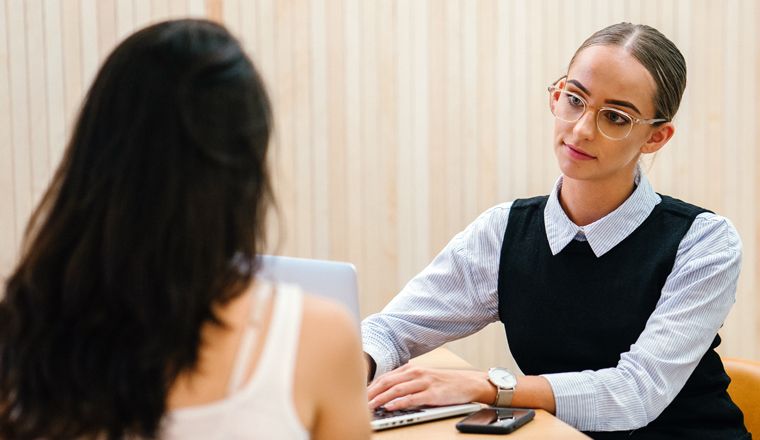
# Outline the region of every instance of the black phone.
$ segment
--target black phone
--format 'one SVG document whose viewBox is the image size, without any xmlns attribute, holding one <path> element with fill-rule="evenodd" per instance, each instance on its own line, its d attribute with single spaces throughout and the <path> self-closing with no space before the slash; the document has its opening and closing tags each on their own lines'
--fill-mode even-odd
<svg viewBox="0 0 760 440">
<path fill-rule="evenodd" d="M 536 412 L 530 409 L 508 408 L 484 408 L 466 417 L 456 424 L 456 427 L 460 432 L 469 433 L 506 434 L 514 431 L 534 418 Z"/>
</svg>

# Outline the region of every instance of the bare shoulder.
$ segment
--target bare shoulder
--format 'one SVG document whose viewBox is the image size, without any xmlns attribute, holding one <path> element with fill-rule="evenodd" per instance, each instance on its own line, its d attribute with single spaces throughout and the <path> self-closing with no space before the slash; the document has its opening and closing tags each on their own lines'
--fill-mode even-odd
<svg viewBox="0 0 760 440">
<path fill-rule="evenodd" d="M 302 324 L 302 342 L 307 345 L 311 342 L 318 344 L 320 349 L 331 347 L 331 350 L 350 349 L 354 346 L 359 347 L 359 324 L 344 306 L 331 300 L 306 293 L 304 297 L 304 302 Z"/>
<path fill-rule="evenodd" d="M 364 366 L 359 333 L 359 324 L 344 306 L 327 299 L 305 294 L 295 383 L 296 403 L 305 425 L 309 427 L 314 440 L 338 438 L 369 438 L 369 415 L 367 407 Z"/>
</svg>

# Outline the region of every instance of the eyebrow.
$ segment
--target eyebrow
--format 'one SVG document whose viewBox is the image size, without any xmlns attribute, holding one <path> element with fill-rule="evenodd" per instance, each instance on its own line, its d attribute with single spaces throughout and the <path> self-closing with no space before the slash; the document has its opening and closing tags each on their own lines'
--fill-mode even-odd
<svg viewBox="0 0 760 440">
<path fill-rule="evenodd" d="M 633 104 L 627 101 L 606 99 L 605 102 L 611 104 L 620 106 L 627 107 L 635 111 L 639 114 L 641 114 L 640 110 Z M 573 84 L 584 92 L 586 95 L 591 96 L 590 91 L 577 80 L 571 79 L 566 82 Z"/>
</svg>

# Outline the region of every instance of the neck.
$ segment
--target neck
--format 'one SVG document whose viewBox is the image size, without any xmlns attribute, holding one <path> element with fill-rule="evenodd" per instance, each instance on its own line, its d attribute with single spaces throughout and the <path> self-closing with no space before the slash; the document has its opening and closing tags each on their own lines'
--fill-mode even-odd
<svg viewBox="0 0 760 440">
<path fill-rule="evenodd" d="M 616 209 L 632 194 L 635 188 L 633 174 L 626 174 L 618 178 L 592 181 L 572 179 L 564 176 L 559 196 L 559 201 L 563 209 L 573 223 L 580 226 L 585 226 L 600 219 Z"/>
</svg>

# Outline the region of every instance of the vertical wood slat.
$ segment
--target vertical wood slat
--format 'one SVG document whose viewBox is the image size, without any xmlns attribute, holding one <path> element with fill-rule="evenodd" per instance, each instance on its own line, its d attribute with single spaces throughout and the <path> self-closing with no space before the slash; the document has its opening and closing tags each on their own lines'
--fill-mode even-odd
<svg viewBox="0 0 760 440">
<path fill-rule="evenodd" d="M 97 0 L 94 5 L 96 10 L 95 14 L 95 18 L 97 25 L 97 38 L 98 55 L 96 64 L 99 66 L 111 51 L 116 43 L 117 31 L 117 27 L 116 10 L 117 12 L 116 0 Z"/>
<path fill-rule="evenodd" d="M 327 59 L 326 0 L 314 0 L 310 2 L 309 31 L 307 46 L 309 50 L 309 58 L 311 63 L 310 100 L 308 111 L 311 121 L 311 129 L 308 134 L 313 150 L 313 156 L 310 164 L 313 175 L 311 186 L 311 196 L 313 200 L 311 229 L 310 234 L 312 238 L 313 248 L 312 257 L 325 259 L 330 257 L 330 238 L 329 231 L 330 211 L 329 174 L 323 171 L 330 169 L 330 162 L 327 143 L 328 135 L 328 122 L 331 112 L 327 92 L 328 88 L 327 79 Z"/>
<path fill-rule="evenodd" d="M 347 238 L 349 215 L 347 208 L 347 190 L 348 182 L 346 142 L 346 88 L 344 8 L 342 2 L 328 0 L 325 13 L 326 53 L 327 84 L 326 88 L 327 110 L 331 116 L 327 120 L 327 153 L 330 159 L 329 173 L 325 173 L 328 179 L 329 203 L 329 235 L 330 259 L 348 260 L 350 244 Z"/>
<path fill-rule="evenodd" d="M 760 357 L 760 302 L 757 297 L 760 206 L 757 202 L 760 171 L 757 74 L 760 69 L 760 48 L 756 41 L 760 10 L 751 0 L 739 0 L 723 6 L 705 0 L 604 2 L 600 0 L 517 2 L 448 0 L 444 2 L 364 2 L 357 0 L 263 0 L 252 2 L 237 0 L 81 0 L 62 3 L 51 0 L 3 1 L 0 14 L 0 205 L 0 241 L 6 250 L 0 249 L 0 277 L 7 275 L 31 208 L 58 161 L 80 102 L 103 58 L 121 38 L 147 23 L 189 14 L 223 21 L 239 35 L 265 77 L 273 99 L 277 132 L 273 146 L 276 182 L 286 234 L 281 253 L 350 260 L 360 269 L 362 314 L 379 310 L 446 242 L 488 206 L 520 196 L 547 192 L 558 172 L 550 145 L 553 120 L 546 108 L 544 85 L 561 74 L 576 46 L 600 26 L 623 20 L 652 24 L 673 39 L 688 59 L 689 83 L 677 120 L 678 133 L 648 169 L 657 190 L 712 208 L 733 221 L 744 240 L 744 266 L 735 307 L 722 331 L 724 354 Z M 491 348 L 504 342 L 497 325 L 457 346 L 479 365 L 506 361 Z"/>
<path fill-rule="evenodd" d="M 240 19 L 241 15 L 241 0 L 225 0 L 221 10 L 222 14 L 222 20 L 221 20 L 233 35 L 242 36 Z"/>
<path fill-rule="evenodd" d="M 45 107 L 42 111 L 46 112 L 47 122 L 47 133 L 42 134 L 47 136 L 48 176 L 52 176 L 62 156 L 65 144 L 66 126 L 66 109 L 64 101 L 64 79 L 63 50 L 61 38 L 62 31 L 61 14 L 61 4 L 56 0 L 46 0 L 42 3 L 44 20 L 45 56 L 45 64 L 46 98 Z M 45 180 L 43 188 L 48 184 Z"/>
<path fill-rule="evenodd" d="M 180 17 L 187 15 L 188 11 L 188 4 L 187 0 L 169 0 L 168 3 L 169 16 Z"/>
<path fill-rule="evenodd" d="M 382 188 L 378 183 L 380 177 L 379 168 L 381 167 L 378 137 L 380 131 L 377 117 L 379 100 L 378 49 L 379 40 L 376 16 L 379 8 L 363 2 L 358 19 L 362 33 L 360 64 L 360 80 L 362 95 L 360 110 L 360 138 L 363 164 L 362 175 L 363 183 L 360 208 L 362 215 L 361 233 L 365 240 L 371 239 L 380 245 L 381 221 L 378 217 L 379 212 L 375 209 L 379 203 L 379 194 Z M 362 273 L 363 286 L 378 285 L 378 272 L 373 269 L 382 267 L 382 259 L 378 252 L 379 246 L 362 248 L 361 264 L 357 267 Z M 370 267 L 369 261 L 374 262 Z"/>
<path fill-rule="evenodd" d="M 223 14 L 223 6 L 224 0 L 206 0 L 206 11 L 207 17 L 211 20 L 217 21 L 221 22 Z"/>
<path fill-rule="evenodd" d="M 414 246 L 413 217 L 414 205 L 410 195 L 416 188 L 413 181 L 414 169 L 412 154 L 412 94 L 413 86 L 411 81 L 410 66 L 412 57 L 411 50 L 411 35 L 412 19 L 410 3 L 402 0 L 396 0 L 396 25 L 394 31 L 397 37 L 394 42 L 397 55 L 396 73 L 398 80 L 398 96 L 396 109 L 398 133 L 398 154 L 397 158 L 398 180 L 397 194 L 398 226 L 398 243 L 399 256 L 397 265 L 396 284 L 403 285 L 413 273 L 413 264 Z M 382 304 L 383 299 L 375 299 L 373 303 Z"/>
<path fill-rule="evenodd" d="M 297 256 L 308 256 L 313 255 L 314 248 L 313 237 L 311 227 L 315 222 L 313 209 L 314 203 L 313 171 L 312 167 L 313 147 L 311 140 L 310 95 L 308 89 L 312 87 L 311 80 L 311 65 L 308 48 L 309 28 L 308 14 L 311 7 L 311 2 L 295 4 L 291 10 L 291 24 L 292 44 L 290 53 L 292 58 L 292 80 L 293 104 L 292 111 L 293 159 L 293 174 L 290 180 L 294 193 L 295 208 L 294 213 L 297 217 L 292 231 Z"/>
<path fill-rule="evenodd" d="M 187 0 L 187 12 L 188 16 L 205 18 L 206 5 L 204 0 Z"/>
<path fill-rule="evenodd" d="M 80 5 L 78 21 L 80 26 L 79 33 L 80 38 L 78 43 L 81 47 L 81 60 L 82 64 L 81 71 L 82 76 L 81 81 L 84 90 L 89 89 L 100 62 L 99 38 L 98 31 L 99 25 L 97 20 L 98 16 L 98 9 L 96 0 L 80 0 Z M 100 45 L 103 49 L 104 53 L 108 50 L 104 45 Z"/>
<path fill-rule="evenodd" d="M 294 241 L 295 227 L 295 219 L 297 215 L 294 190 L 293 151 L 293 136 L 292 132 L 294 124 L 293 110 L 292 27 L 291 10 L 292 6 L 283 2 L 274 2 L 273 18 L 274 22 L 274 42 L 275 47 L 272 71 L 272 78 L 277 80 L 278 86 L 272 89 L 272 98 L 274 102 L 274 119 L 276 123 L 274 135 L 274 155 L 277 197 L 282 209 L 282 226 L 286 235 L 282 252 L 293 256 L 297 251 Z"/>
<path fill-rule="evenodd" d="M 429 75 L 428 64 L 429 55 L 428 43 L 427 14 L 431 6 L 429 0 L 418 0 L 412 3 L 411 14 L 413 26 L 410 39 L 412 59 L 410 64 L 412 85 L 411 105 L 412 111 L 412 143 L 411 147 L 412 157 L 412 166 L 414 170 L 413 187 L 409 194 L 412 198 L 415 212 L 413 223 L 414 243 L 412 267 L 418 270 L 427 265 L 431 255 L 429 242 L 428 227 L 430 221 L 429 212 L 429 168 L 423 165 L 428 163 L 428 139 L 429 117 L 427 80 Z"/>
<path fill-rule="evenodd" d="M 479 142 L 478 124 L 479 120 L 478 107 L 478 86 L 481 81 L 478 75 L 480 60 L 477 53 L 478 47 L 478 29 L 477 2 L 462 1 L 460 5 L 460 20 L 462 45 L 461 49 L 462 73 L 461 91 L 462 107 L 459 117 L 462 128 L 462 137 L 461 144 L 456 147 L 462 150 L 459 165 L 462 171 L 458 189 L 461 206 L 460 222 L 465 223 L 477 216 L 477 194 Z M 430 249 L 431 254 L 441 249 Z"/>
<path fill-rule="evenodd" d="M 272 85 L 277 77 L 276 70 L 277 66 L 275 60 L 276 47 L 275 22 L 275 8 L 273 0 L 262 0 L 256 2 L 256 20 L 252 25 L 256 30 L 255 35 L 256 47 L 251 55 L 254 62 L 263 80 L 273 107 L 274 121 L 273 131 L 269 147 L 270 169 L 273 174 L 278 168 L 280 154 L 278 150 L 281 146 L 276 134 L 280 129 L 280 120 L 276 117 L 278 110 Z M 286 238 L 281 224 L 283 207 L 279 205 L 268 217 L 267 232 L 267 252 L 277 254 L 283 252 Z M 279 187 L 279 183 L 275 183 L 275 187 Z M 276 193 L 280 191 L 275 188 Z"/>
<path fill-rule="evenodd" d="M 721 210 L 737 212 L 741 201 L 738 197 L 742 195 L 741 174 L 732 171 L 740 169 L 742 161 L 747 159 L 741 156 L 738 140 L 740 133 L 735 130 L 722 131 L 720 138 L 715 140 L 716 145 L 712 145 L 712 150 L 720 150 L 719 157 L 724 158 L 720 172 L 729 187 L 738 189 L 735 193 L 726 195 Z M 726 67 L 720 86 L 722 91 L 718 96 L 722 96 L 720 108 L 725 122 L 735 121 L 738 117 L 734 103 L 739 101 L 738 90 L 740 86 L 739 75 L 736 69 L 739 56 L 739 43 L 737 33 L 728 31 L 725 34 L 725 40 L 719 40 L 712 44 L 716 45 L 721 44 L 719 48 L 724 54 L 725 63 L 721 63 Z M 723 20 L 726 25 L 738 22 L 738 8 L 736 2 L 730 2 L 724 6 L 726 10 Z M 743 335 L 737 335 L 740 337 L 727 339 L 722 349 L 731 351 L 735 347 L 741 347 Z M 735 331 L 732 327 L 741 327 L 747 317 L 735 313 L 737 318 L 730 323 L 724 332 L 731 332 Z M 740 284 L 744 283 L 747 279 L 746 275 L 740 280 Z M 709 171 L 716 172 L 714 162 Z M 739 304 L 744 304 L 744 297 L 738 299 Z M 741 221 L 738 217 L 735 221 Z M 722 24 L 721 28 L 726 29 Z"/>
<path fill-rule="evenodd" d="M 170 13 L 169 8 L 169 2 L 166 0 L 151 0 L 151 21 L 155 22 L 162 21 L 169 17 Z"/>
<path fill-rule="evenodd" d="M 359 269 L 359 288 L 361 292 L 368 292 L 368 287 L 364 275 L 366 268 L 363 257 L 363 247 L 352 245 L 364 241 L 362 230 L 362 225 L 365 221 L 362 209 L 363 171 L 361 136 L 361 119 L 360 110 L 362 105 L 361 76 L 361 55 L 363 40 L 360 23 L 361 9 L 365 3 L 359 0 L 347 0 L 343 3 L 344 7 L 343 21 L 345 52 L 344 64 L 345 86 L 345 118 L 346 183 L 346 210 L 348 217 L 347 227 L 345 234 L 348 244 L 348 260 L 354 263 Z M 370 297 L 363 296 L 369 300 L 360 302 L 361 309 L 363 314 L 376 310 L 379 301 L 372 302 Z"/>
<path fill-rule="evenodd" d="M 1 4 L 0 9 L 0 206 L 2 210 L 0 216 L 0 285 L 4 285 L 5 279 L 12 269 L 15 258 L 15 251 L 18 247 L 18 242 L 16 222 L 16 210 L 14 176 L 13 143 L 12 129 L 13 125 L 11 113 L 12 87 L 10 69 L 11 54 L 9 50 L 9 28 L 6 4 Z"/>
<path fill-rule="evenodd" d="M 135 25 L 135 15 L 134 11 L 135 5 L 132 1 L 116 1 L 115 6 L 115 38 L 118 43 L 138 28 Z"/>
<path fill-rule="evenodd" d="M 32 203 L 36 204 L 47 184 L 50 174 L 49 151 L 47 143 L 47 133 L 49 129 L 47 118 L 47 97 L 45 73 L 46 72 L 45 43 L 42 4 L 38 2 L 24 2 L 25 16 L 28 91 L 27 96 L 29 104 L 28 128 L 29 132 L 29 144 L 21 146 L 23 150 L 28 151 L 30 158 Z"/>
<path fill-rule="evenodd" d="M 81 53 L 82 47 L 80 43 L 79 8 L 78 2 L 73 2 L 67 7 L 62 9 L 60 18 L 62 31 L 61 38 L 63 58 L 63 88 L 65 131 L 64 135 L 65 139 L 64 143 L 57 147 L 63 150 L 72 133 L 74 121 L 78 111 L 83 91 L 82 57 Z"/>
<path fill-rule="evenodd" d="M 247 52 L 251 54 L 255 52 L 257 47 L 256 34 L 257 29 L 256 2 L 244 1 L 240 3 L 240 30 L 238 36 Z"/>
<path fill-rule="evenodd" d="M 443 212 L 438 211 L 436 215 L 442 215 L 442 218 L 432 217 L 430 243 L 431 249 L 440 250 L 466 222 L 463 200 L 460 194 L 464 171 L 462 165 L 463 157 L 472 146 L 465 142 L 461 117 L 464 109 L 463 92 L 463 39 L 459 37 L 463 31 L 461 13 L 463 2 L 459 0 L 447 0 L 442 8 L 445 33 L 435 37 L 432 33 L 430 39 L 432 49 L 437 44 L 442 45 L 445 58 L 445 65 L 442 73 L 443 77 L 443 90 L 431 90 L 431 94 L 441 95 L 440 99 L 445 100 L 445 106 L 436 111 L 431 112 L 431 122 L 438 117 L 444 120 L 444 127 L 442 131 L 444 145 L 441 158 L 444 162 L 442 168 L 431 170 L 442 183 L 440 188 L 432 187 L 432 192 L 439 190 L 440 197 L 444 198 Z M 433 229 L 433 225 L 438 225 L 440 230 Z M 432 156 L 429 163 L 434 163 Z M 436 53 L 431 50 L 431 56 Z"/>
<path fill-rule="evenodd" d="M 755 359 L 760 358 L 760 293 L 760 220 L 760 190 L 760 154 L 757 149 L 760 145 L 760 110 L 757 102 L 760 97 L 760 89 L 756 81 L 760 74 L 760 50 L 758 26 L 760 22 L 760 7 L 752 0 L 740 1 L 735 23 L 726 23 L 726 29 L 732 29 L 736 26 L 738 48 L 734 68 L 737 73 L 737 101 L 730 103 L 726 101 L 726 107 L 736 107 L 736 120 L 725 119 L 729 131 L 734 131 L 730 127 L 735 124 L 738 134 L 739 160 L 736 169 L 727 171 L 741 176 L 740 187 L 732 189 L 737 191 L 737 207 L 738 215 L 736 221 L 741 230 L 744 247 L 743 262 L 743 271 L 740 281 L 740 296 L 737 301 L 737 309 L 741 311 L 734 334 L 742 335 L 742 344 L 730 351 Z"/>
<path fill-rule="evenodd" d="M 497 181 L 497 200 L 505 201 L 510 199 L 513 191 L 512 178 L 504 172 L 511 161 L 511 149 L 514 144 L 511 140 L 513 123 L 511 109 L 513 98 L 512 90 L 517 87 L 511 76 L 513 70 L 512 55 L 511 8 L 509 2 L 498 2 L 496 14 L 496 75 L 497 81 L 494 87 L 497 97 L 495 110 L 496 114 L 496 139 L 495 143 L 497 164 L 503 164 L 503 167 L 499 167 L 499 177 Z"/>
<path fill-rule="evenodd" d="M 431 112 L 429 120 L 429 160 L 427 165 L 430 170 L 430 200 L 431 218 L 440 219 L 429 225 L 430 244 L 432 249 L 441 249 L 450 238 L 447 214 L 452 213 L 457 214 L 461 211 L 449 209 L 446 201 L 456 199 L 451 196 L 447 184 L 454 175 L 447 172 L 447 164 L 451 162 L 448 152 L 446 111 Z M 448 53 L 457 50 L 452 46 L 448 46 L 445 36 L 448 30 L 446 20 L 447 16 L 445 4 L 440 7 L 430 9 L 428 20 L 430 68 L 428 81 L 430 93 L 428 106 L 432 108 L 447 109 L 450 100 L 446 95 L 447 86 L 446 81 Z"/>
<path fill-rule="evenodd" d="M 133 12 L 134 18 L 135 30 L 139 29 L 145 26 L 152 21 L 152 11 L 151 0 L 133 0 Z"/>
<path fill-rule="evenodd" d="M 760 267 L 760 220 L 760 204 L 755 203 L 754 213 L 747 215 L 754 220 L 750 224 L 754 225 L 755 240 L 749 243 L 755 250 L 753 264 L 749 266 L 755 274 L 755 282 L 747 291 L 754 296 L 757 307 L 746 312 L 757 316 L 760 312 L 760 300 L 756 295 L 760 288 L 760 278 L 758 274 Z M 755 45 L 754 50 L 748 58 L 755 60 L 754 68 L 750 68 L 748 73 L 754 73 L 751 78 L 757 78 L 760 73 L 760 44 L 756 43 L 760 33 L 757 29 L 760 22 L 760 7 L 755 3 L 749 1 L 751 8 L 754 8 L 754 21 L 749 28 L 753 30 Z M 755 124 L 754 140 L 746 146 L 755 152 L 755 164 L 754 173 L 755 179 L 753 187 L 755 196 L 752 200 L 760 199 L 758 188 L 760 184 L 760 156 L 756 149 L 760 142 L 760 124 Z M 760 118 L 760 110 L 757 102 L 760 98 L 760 88 L 756 83 L 753 88 L 748 89 L 754 92 L 749 99 L 754 99 L 753 112 L 754 117 L 752 124 Z M 754 358 L 760 360 L 760 319 L 755 319 Z"/>
<path fill-rule="evenodd" d="M 28 88 L 30 87 L 27 66 L 26 22 L 23 2 L 7 2 L 5 5 L 6 11 L 8 59 L 8 77 L 10 88 L 11 156 L 3 159 L 12 163 L 13 188 L 15 204 L 12 208 L 15 229 L 16 247 L 18 249 L 27 219 L 33 207 L 33 192 L 30 150 L 30 142 L 29 101 Z"/>
</svg>

